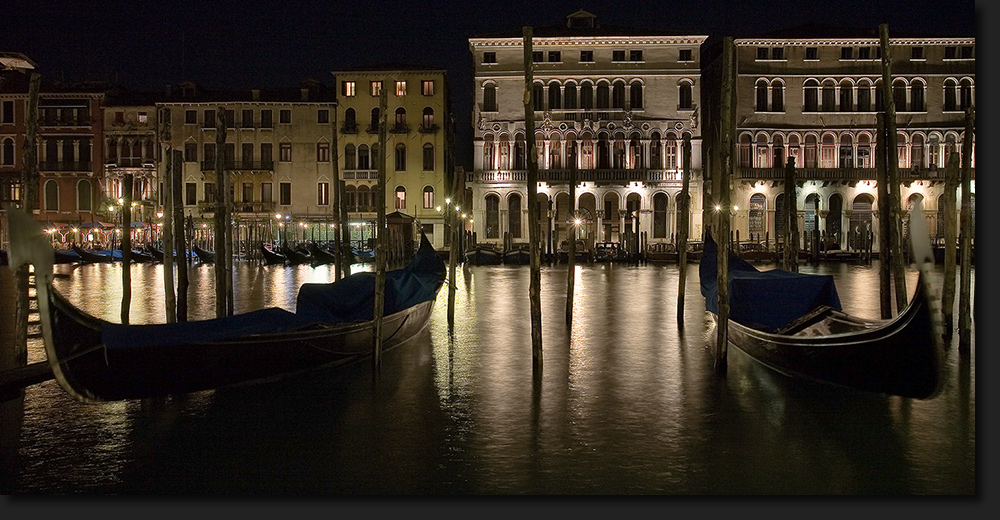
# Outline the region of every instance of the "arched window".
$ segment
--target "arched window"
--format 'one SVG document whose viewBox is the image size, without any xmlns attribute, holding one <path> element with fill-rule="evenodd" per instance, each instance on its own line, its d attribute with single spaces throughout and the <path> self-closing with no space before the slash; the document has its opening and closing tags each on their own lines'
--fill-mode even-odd
<svg viewBox="0 0 1000 520">
<path fill-rule="evenodd" d="M 854 111 L 853 92 L 853 86 L 850 81 L 845 79 L 840 82 L 840 112 L 850 112 Z"/>
<path fill-rule="evenodd" d="M 664 193 L 656 193 L 653 197 L 653 238 L 667 238 L 667 220 L 668 196 Z"/>
<path fill-rule="evenodd" d="M 585 82 L 581 84 L 580 91 L 580 108 L 585 109 L 594 109 L 594 92 L 593 85 L 589 82 Z"/>
<path fill-rule="evenodd" d="M 610 107 L 610 98 L 609 85 L 604 82 L 597 85 L 597 108 L 600 109 L 604 108 L 605 109 Z"/>
<path fill-rule="evenodd" d="M 435 194 L 433 186 L 428 185 L 424 187 L 423 192 L 423 196 L 422 200 L 423 204 L 423 209 L 430 209 L 434 208 L 435 200 Z"/>
<path fill-rule="evenodd" d="M 613 85 L 612 98 L 612 107 L 618 109 L 624 109 L 625 105 L 625 83 L 622 81 L 615 81 Z"/>
<path fill-rule="evenodd" d="M 45 198 L 45 211 L 59 211 L 59 188 L 57 182 L 53 180 L 48 180 L 45 184 L 45 188 L 44 192 Z"/>
<path fill-rule="evenodd" d="M 89 164 L 91 161 L 91 139 L 86 137 L 81 137 L 78 144 L 79 152 L 79 161 L 82 163 L 80 168 L 89 169 Z M 154 148 L 152 140 L 147 140 L 146 143 L 147 153 L 146 158 L 152 161 L 155 157 L 154 152 Z"/>
<path fill-rule="evenodd" d="M 912 140 L 910 152 L 910 158 L 911 168 L 918 169 L 924 167 L 924 137 L 919 134 L 915 134 Z"/>
<path fill-rule="evenodd" d="M 763 235 L 765 231 L 765 209 L 766 199 L 761 193 L 756 193 L 750 197 L 748 212 L 748 230 L 751 235 L 755 234 L 759 235 Z"/>
<path fill-rule="evenodd" d="M 820 154 L 820 168 L 835 168 L 836 166 L 835 160 L 836 154 L 836 138 L 831 134 L 825 134 L 822 139 Z"/>
<path fill-rule="evenodd" d="M 598 136 L 598 140 L 596 149 L 598 169 L 606 169 L 611 167 L 608 139 L 606 133 L 602 133 Z"/>
<path fill-rule="evenodd" d="M 344 116 L 344 125 L 342 131 L 345 133 L 356 133 L 357 129 L 356 112 L 354 108 L 346 108 Z"/>
<path fill-rule="evenodd" d="M 772 168 L 778 168 L 783 167 L 785 163 L 785 151 L 783 138 L 781 134 L 774 134 L 772 142 Z"/>
<path fill-rule="evenodd" d="M 682 81 L 678 87 L 678 110 L 688 110 L 693 108 L 692 83 L 689 81 Z"/>
<path fill-rule="evenodd" d="M 649 151 L 650 159 L 650 168 L 657 169 L 663 168 L 661 150 L 660 136 L 658 132 L 652 132 L 650 139 Z"/>
<path fill-rule="evenodd" d="M 533 84 L 532 92 L 533 104 L 533 111 L 544 111 L 544 88 L 542 83 L 537 82 Z"/>
<path fill-rule="evenodd" d="M 822 92 L 823 112 L 833 112 L 836 110 L 836 106 L 835 83 L 832 81 L 826 81 L 823 85 Z"/>
<path fill-rule="evenodd" d="M 92 211 L 92 186 L 90 180 L 80 180 L 77 185 L 77 211 Z"/>
<path fill-rule="evenodd" d="M 559 83 L 555 81 L 551 81 L 548 86 L 548 106 L 549 110 L 562 109 L 562 97 Z"/>
<path fill-rule="evenodd" d="M 526 169 L 526 164 L 525 141 L 523 137 L 519 135 L 515 139 L 514 162 L 514 169 L 521 170 Z"/>
<path fill-rule="evenodd" d="M 944 92 L 943 94 L 944 100 L 943 111 L 956 111 L 958 106 L 957 99 L 957 83 L 954 79 L 950 78 L 945 80 L 944 85 Z"/>
<path fill-rule="evenodd" d="M 866 82 L 858 84 L 857 91 L 857 112 L 869 112 L 872 110 L 871 105 L 871 84 Z"/>
<path fill-rule="evenodd" d="M 739 147 L 738 166 L 745 168 L 749 168 L 753 167 L 752 154 L 752 142 L 749 134 L 744 134 L 740 136 Z"/>
<path fill-rule="evenodd" d="M 5 138 L 2 144 L 2 160 L 0 160 L 0 164 L 7 166 L 12 166 L 14 163 L 14 140 L 11 138 Z"/>
<path fill-rule="evenodd" d="M 841 136 L 840 141 L 839 166 L 842 168 L 850 168 L 854 167 L 853 139 L 851 134 L 845 134 Z"/>
<path fill-rule="evenodd" d="M 817 139 L 815 135 L 807 135 L 805 139 L 805 148 L 804 167 L 809 168 L 815 168 L 817 165 Z"/>
<path fill-rule="evenodd" d="M 807 79 L 804 84 L 804 93 L 803 112 L 814 112 L 818 111 L 818 92 L 819 84 L 817 80 L 813 79 Z"/>
<path fill-rule="evenodd" d="M 435 157 L 433 144 L 429 143 L 425 143 L 423 146 L 422 169 L 425 171 L 433 171 L 434 169 Z"/>
<path fill-rule="evenodd" d="M 558 169 L 562 168 L 562 163 L 561 159 L 562 153 L 562 144 L 558 136 L 554 136 L 550 139 L 549 148 L 549 160 L 548 165 L 549 169 Z"/>
<path fill-rule="evenodd" d="M 495 194 L 490 194 L 485 197 L 485 234 L 486 239 L 496 239 L 500 237 L 499 222 L 499 196 Z"/>
<path fill-rule="evenodd" d="M 406 207 L 406 190 L 404 186 L 398 184 L 394 191 L 394 208 L 397 210 L 404 211 Z"/>
<path fill-rule="evenodd" d="M 895 105 L 896 112 L 903 112 L 907 111 L 906 92 L 906 86 L 905 81 L 899 80 L 894 83 L 892 88 L 893 98 L 893 102 Z"/>
<path fill-rule="evenodd" d="M 677 143 L 676 136 L 672 133 L 668 133 L 665 138 L 664 148 L 665 164 L 665 169 L 670 170 L 674 170 L 678 169 L 677 150 Z"/>
<path fill-rule="evenodd" d="M 496 168 L 494 157 L 494 140 L 492 135 L 487 135 L 484 137 L 483 150 L 483 162 L 482 169 L 486 171 L 492 170 Z"/>
<path fill-rule="evenodd" d="M 778 79 L 771 82 L 771 111 L 776 112 L 784 112 L 783 99 L 783 94 L 784 86 Z"/>
<path fill-rule="evenodd" d="M 937 134 L 932 134 L 929 139 L 928 148 L 928 167 L 933 169 L 943 165 L 940 162 L 940 136 Z"/>
<path fill-rule="evenodd" d="M 766 112 L 768 108 L 768 84 L 766 80 L 762 78 L 757 81 L 756 86 L 756 106 L 755 110 L 758 112 Z"/>
<path fill-rule="evenodd" d="M 425 107 L 423 110 L 422 119 L 422 127 L 426 130 L 430 130 L 434 125 L 434 112 L 433 108 L 429 107 Z"/>
<path fill-rule="evenodd" d="M 638 134 L 633 134 L 630 140 L 630 154 L 632 161 L 631 167 L 634 169 L 640 169 L 645 168 L 643 157 L 643 148 Z"/>
<path fill-rule="evenodd" d="M 362 144 L 358 146 L 358 169 L 363 170 L 373 169 L 376 165 L 371 161 L 371 158 L 368 145 Z"/>
<path fill-rule="evenodd" d="M 404 143 L 399 143 L 395 145 L 394 156 L 394 160 L 395 158 L 394 167 L 395 171 L 406 171 L 406 147 Z"/>
<path fill-rule="evenodd" d="M 924 84 L 918 80 L 914 80 L 910 86 L 910 111 L 917 112 L 925 112 L 924 99 Z"/>
<path fill-rule="evenodd" d="M 518 193 L 513 193 L 509 195 L 508 202 L 508 230 L 512 238 L 522 238 L 522 220 L 521 197 Z"/>
<path fill-rule="evenodd" d="M 345 146 L 344 159 L 344 166 L 345 170 L 352 170 L 356 168 L 356 163 L 355 146 L 352 144 L 348 144 Z"/>
<path fill-rule="evenodd" d="M 897 134 L 897 147 L 898 167 L 902 169 L 908 167 L 907 141 L 905 133 L 899 132 Z"/>
<path fill-rule="evenodd" d="M 633 81 L 630 86 L 630 92 L 629 105 L 630 109 L 634 110 L 643 108 L 643 94 L 641 81 Z"/>
<path fill-rule="evenodd" d="M 758 168 L 767 168 L 771 167 L 768 147 L 767 136 L 763 134 L 759 134 L 756 138 L 755 143 L 755 150 L 754 154 L 755 158 L 755 166 Z"/>
<path fill-rule="evenodd" d="M 870 137 L 866 134 L 861 134 L 858 139 L 857 160 L 857 166 L 860 168 L 873 168 L 871 144 Z"/>
<path fill-rule="evenodd" d="M 357 187 L 357 211 L 374 211 L 374 200 L 372 190 L 366 185 L 362 185 Z"/>
<path fill-rule="evenodd" d="M 483 105 L 482 110 L 486 112 L 493 112 L 497 111 L 496 86 L 492 84 L 489 84 L 484 87 L 483 100 Z"/>
<path fill-rule="evenodd" d="M 370 133 L 377 133 L 379 129 L 380 119 L 380 109 L 377 107 L 371 109 L 371 117 L 370 124 L 367 130 Z"/>
<path fill-rule="evenodd" d="M 962 80 L 960 84 L 961 96 L 961 104 L 960 108 L 964 111 L 974 105 L 974 98 L 973 85 L 970 79 L 967 78 Z"/>
<path fill-rule="evenodd" d="M 572 81 L 568 81 L 564 86 L 564 107 L 567 109 L 577 109 L 577 88 L 576 83 Z"/>
<path fill-rule="evenodd" d="M 405 132 L 407 129 L 406 111 L 404 107 L 399 107 L 395 110 L 394 121 L 394 130 L 398 132 Z"/>
</svg>

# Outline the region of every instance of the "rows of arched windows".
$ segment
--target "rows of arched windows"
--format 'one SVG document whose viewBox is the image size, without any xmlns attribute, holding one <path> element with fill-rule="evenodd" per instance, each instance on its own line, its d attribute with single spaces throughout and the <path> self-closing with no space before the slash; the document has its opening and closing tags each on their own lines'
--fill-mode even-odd
<svg viewBox="0 0 1000 520">
<path fill-rule="evenodd" d="M 534 111 L 557 110 L 642 110 L 644 106 L 644 83 L 637 78 L 627 82 L 621 79 L 611 80 L 604 79 L 594 80 L 558 80 L 554 79 L 547 82 L 537 81 L 533 83 L 532 94 L 533 107 Z M 678 110 L 693 110 L 693 80 L 685 78 L 678 81 Z M 483 84 L 483 99 L 482 112 L 498 112 L 496 91 L 498 86 L 492 81 L 488 81 Z M 567 114 L 567 119 L 574 120 L 575 114 Z"/>
<path fill-rule="evenodd" d="M 672 131 L 661 133 L 655 129 L 648 133 L 636 131 L 631 132 L 602 130 L 595 133 L 588 130 L 578 135 L 574 132 L 552 132 L 546 138 L 541 133 L 536 134 L 536 149 L 538 153 L 538 164 L 540 169 L 565 169 L 571 167 L 575 158 L 577 169 L 657 169 L 676 170 L 683 167 L 683 137 L 689 133 L 679 135 Z M 523 131 L 513 135 L 506 133 L 486 133 L 483 138 L 482 169 L 486 171 L 495 170 L 517 170 L 526 169 L 526 144 Z"/>
<path fill-rule="evenodd" d="M 357 133 L 358 128 L 357 113 L 354 108 L 350 107 L 345 109 L 343 125 L 340 130 L 345 133 Z M 396 132 L 404 133 L 408 131 L 406 109 L 402 107 L 397 107 L 394 112 L 394 117 L 391 129 Z M 423 108 L 421 115 L 421 122 L 420 129 L 423 131 L 430 131 L 436 128 L 434 109 L 428 106 Z M 369 133 L 377 133 L 380 119 L 380 110 L 378 106 L 371 109 L 369 123 L 365 130 Z"/>
<path fill-rule="evenodd" d="M 784 166 L 788 157 L 796 157 L 796 167 L 813 168 L 874 168 L 875 138 L 871 132 L 832 132 L 821 133 L 774 132 L 742 133 L 738 139 L 738 166 L 745 168 L 778 168 Z M 954 131 L 940 132 L 914 132 L 898 131 L 896 147 L 900 168 L 940 168 L 945 166 L 948 156 L 953 152 L 962 153 L 964 135 Z M 970 164 L 975 165 L 974 149 Z"/>
<path fill-rule="evenodd" d="M 856 78 L 827 79 L 807 78 L 803 83 L 802 112 L 874 112 L 883 110 L 883 92 L 881 78 Z M 896 112 L 927 112 L 926 95 L 928 84 L 922 77 L 909 78 L 897 78 L 893 80 L 892 94 Z M 940 109 L 944 111 L 962 111 L 974 105 L 974 81 L 970 78 L 946 78 L 942 85 L 942 104 Z M 785 112 L 784 92 L 786 86 L 783 79 L 758 78 L 755 83 L 755 111 L 760 112 Z"/>
<path fill-rule="evenodd" d="M 349 184 L 345 186 L 344 199 L 349 212 L 370 212 L 376 210 L 375 205 L 376 186 Z M 422 208 L 426 210 L 435 208 L 435 191 L 433 186 L 427 185 L 422 188 L 422 197 L 421 202 Z M 406 196 L 407 189 L 402 185 L 397 185 L 394 190 L 394 208 L 405 212 L 407 203 Z"/>
</svg>

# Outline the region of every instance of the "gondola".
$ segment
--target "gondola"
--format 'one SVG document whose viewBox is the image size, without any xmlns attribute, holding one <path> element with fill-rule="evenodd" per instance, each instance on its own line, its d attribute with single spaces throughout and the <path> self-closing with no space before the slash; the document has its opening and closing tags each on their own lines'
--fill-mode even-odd
<svg viewBox="0 0 1000 520">
<path fill-rule="evenodd" d="M 794 378 L 858 389 L 864 391 L 921 399 L 931 399 L 939 393 L 942 385 L 943 353 L 941 315 L 926 270 L 922 266 L 913 298 L 902 312 L 890 319 L 868 319 L 850 315 L 842 311 L 832 276 L 803 274 L 777 269 L 760 271 L 730 252 L 728 263 L 729 293 L 728 338 L 731 344 L 771 369 Z M 708 234 L 699 268 L 701 291 L 706 300 L 706 309 L 717 319 L 717 245 Z"/>
<path fill-rule="evenodd" d="M 314 242 L 310 242 L 308 245 L 309 252 L 313 258 L 314 265 L 318 265 L 335 264 L 336 260 L 336 255 L 332 252 L 322 247 Z"/>
<path fill-rule="evenodd" d="M 158 262 L 164 262 L 164 255 L 163 251 L 157 248 L 150 243 L 145 246 L 146 252 L 153 256 L 154 260 Z"/>
<path fill-rule="evenodd" d="M 17 210 L 18 235 L 28 230 L 29 236 L 16 239 L 23 253 L 11 256 L 12 263 L 34 263 L 36 273 L 46 273 L 37 280 L 39 312 L 48 361 L 61 388 L 84 403 L 160 397 L 221 388 L 231 385 L 274 380 L 309 370 L 370 357 L 373 351 L 375 272 L 358 272 L 332 283 L 306 283 L 300 287 L 294 312 L 275 307 L 210 320 L 163 324 L 127 325 L 111 323 L 89 315 L 76 308 L 52 286 L 51 259 L 36 254 L 47 245 L 40 226 L 29 227 L 30 217 Z M 402 344 L 426 328 L 437 295 L 445 280 L 446 265 L 423 234 L 420 248 L 406 267 L 386 272 L 381 347 L 383 352 Z"/>
<path fill-rule="evenodd" d="M 505 250 L 502 255 L 502 262 L 507 265 L 530 265 L 530 244 L 513 244 L 510 248 Z"/>
<path fill-rule="evenodd" d="M 281 248 L 280 252 L 284 255 L 288 264 L 293 266 L 303 264 L 310 264 L 312 261 L 312 255 L 297 248 L 292 248 L 285 244 Z"/>
<path fill-rule="evenodd" d="M 82 248 L 74 244 L 71 246 L 71 250 L 77 254 L 84 263 L 111 263 L 115 260 L 114 256 L 110 251 L 106 254 L 101 252 L 93 251 Z"/>
<path fill-rule="evenodd" d="M 284 255 L 273 250 L 264 244 L 260 242 L 260 249 L 262 256 L 265 265 L 282 265 L 285 263 L 286 259 Z"/>
<path fill-rule="evenodd" d="M 655 243 L 648 244 L 644 252 L 646 262 L 654 263 L 677 263 L 679 259 L 679 253 L 676 248 L 676 245 L 671 243 Z"/>
<path fill-rule="evenodd" d="M 201 262 L 207 264 L 215 263 L 216 257 L 215 253 L 205 250 L 196 244 L 192 244 L 192 250 Z"/>
<path fill-rule="evenodd" d="M 498 265 L 502 263 L 502 252 L 495 246 L 491 244 L 476 244 L 465 251 L 465 260 L 468 265 Z"/>
<path fill-rule="evenodd" d="M 82 260 L 79 254 L 71 250 L 66 250 L 54 249 L 54 264 L 71 264 L 79 262 Z"/>
</svg>

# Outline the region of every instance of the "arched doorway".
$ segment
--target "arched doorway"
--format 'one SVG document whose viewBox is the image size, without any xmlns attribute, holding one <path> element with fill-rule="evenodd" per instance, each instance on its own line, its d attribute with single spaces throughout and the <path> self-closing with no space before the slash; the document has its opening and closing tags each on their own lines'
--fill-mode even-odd
<svg viewBox="0 0 1000 520">
<path fill-rule="evenodd" d="M 618 194 L 613 192 L 609 192 L 605 194 L 603 201 L 603 228 L 601 238 L 602 241 L 617 241 L 620 230 L 620 220 L 619 212 L 620 202 Z"/>
<path fill-rule="evenodd" d="M 864 250 L 870 245 L 872 226 L 872 209 L 874 202 L 874 197 L 869 194 L 860 194 L 852 201 L 852 211 L 850 217 L 848 236 L 848 245 L 849 249 Z"/>
</svg>

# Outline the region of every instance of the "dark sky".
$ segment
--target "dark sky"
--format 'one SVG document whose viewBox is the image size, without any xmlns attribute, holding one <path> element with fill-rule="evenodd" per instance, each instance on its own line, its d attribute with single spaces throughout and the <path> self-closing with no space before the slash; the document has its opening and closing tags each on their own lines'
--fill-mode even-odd
<svg viewBox="0 0 1000 520">
<path fill-rule="evenodd" d="M 305 76 L 332 84 L 331 70 L 386 63 L 406 63 L 447 69 L 457 127 L 459 164 L 470 167 L 467 151 L 471 109 L 472 62 L 467 38 L 497 32 L 519 32 L 522 25 L 543 26 L 563 23 L 566 15 L 580 8 L 596 13 L 599 23 L 733 37 L 813 22 L 854 27 L 874 27 L 887 22 L 891 31 L 947 36 L 971 36 L 986 13 L 971 0 L 854 0 L 753 2 L 744 0 L 491 1 L 361 0 L 294 1 L 250 0 L 93 1 L 83 0 L 0 0 L 0 50 L 23 52 L 35 61 L 45 79 L 88 80 L 114 80 L 132 89 L 156 91 L 187 78 L 212 88 L 242 88 L 296 85 Z"/>
</svg>

